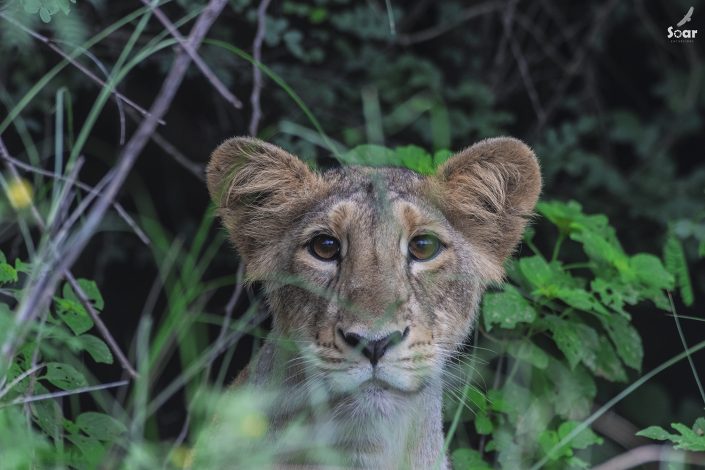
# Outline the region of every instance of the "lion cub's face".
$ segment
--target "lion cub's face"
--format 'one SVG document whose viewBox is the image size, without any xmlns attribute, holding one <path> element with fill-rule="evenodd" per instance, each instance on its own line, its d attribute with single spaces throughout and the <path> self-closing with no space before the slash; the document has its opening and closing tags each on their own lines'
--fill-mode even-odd
<svg viewBox="0 0 705 470">
<path fill-rule="evenodd" d="M 327 385 L 330 391 L 342 393 L 359 389 L 403 394 L 414 393 L 439 377 L 446 359 L 459 347 L 471 328 L 480 294 L 488 281 L 501 279 L 503 259 L 514 249 L 541 188 L 537 162 L 528 147 L 513 139 L 491 139 L 476 145 L 450 159 L 434 176 L 425 177 L 405 169 L 350 167 L 317 174 L 283 150 L 253 139 L 230 139 L 215 151 L 208 169 L 209 188 L 232 239 L 245 261 L 248 275 L 264 282 L 278 333 L 292 339 L 301 357 L 299 363 Z"/>
</svg>

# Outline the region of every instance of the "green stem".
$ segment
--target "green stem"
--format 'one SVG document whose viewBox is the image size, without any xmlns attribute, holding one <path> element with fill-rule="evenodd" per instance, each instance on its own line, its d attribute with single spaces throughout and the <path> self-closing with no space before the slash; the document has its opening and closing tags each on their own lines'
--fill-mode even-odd
<svg viewBox="0 0 705 470">
<path fill-rule="evenodd" d="M 565 233 L 561 231 L 557 240 L 554 246 L 551 261 L 552 262 L 556 261 L 558 258 L 559 252 L 564 240 L 565 240 Z"/>
</svg>

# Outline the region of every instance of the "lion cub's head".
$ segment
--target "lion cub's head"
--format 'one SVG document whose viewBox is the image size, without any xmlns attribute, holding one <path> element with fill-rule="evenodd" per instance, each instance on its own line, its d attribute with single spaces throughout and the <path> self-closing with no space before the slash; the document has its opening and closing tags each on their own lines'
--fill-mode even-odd
<svg viewBox="0 0 705 470">
<path fill-rule="evenodd" d="M 532 150 L 514 138 L 487 139 L 453 156 L 428 178 L 406 169 L 392 168 L 345 167 L 319 174 L 280 148 L 255 139 L 233 137 L 215 150 L 207 170 L 208 188 L 230 237 L 244 260 L 249 278 L 263 282 L 273 314 L 275 331 L 293 340 L 309 367 L 313 367 L 332 393 L 367 387 L 403 394 L 416 392 L 440 375 L 445 360 L 457 349 L 471 329 L 481 293 L 488 282 L 503 278 L 503 262 L 512 252 L 535 205 L 541 186 L 539 168 Z"/>
</svg>

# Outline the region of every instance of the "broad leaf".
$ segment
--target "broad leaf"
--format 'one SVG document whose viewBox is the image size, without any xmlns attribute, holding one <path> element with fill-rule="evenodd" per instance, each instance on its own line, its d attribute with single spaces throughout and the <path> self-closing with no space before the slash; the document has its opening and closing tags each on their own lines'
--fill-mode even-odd
<svg viewBox="0 0 705 470">
<path fill-rule="evenodd" d="M 112 364 L 113 362 L 113 357 L 110 350 L 104 341 L 97 337 L 89 334 L 79 335 L 78 340 L 79 340 L 81 349 L 85 350 L 92 358 L 95 361 L 99 363 Z"/>
<path fill-rule="evenodd" d="M 493 293 L 489 293 L 484 296 L 482 307 L 482 313 L 484 320 L 485 327 L 489 332 L 494 324 L 498 324 L 504 328 L 514 328 L 517 323 L 524 322 L 528 323 L 533 322 L 536 318 L 536 312 L 529 302 L 522 296 L 517 289 L 510 285 L 506 285 L 503 292 Z"/>
<path fill-rule="evenodd" d="M 73 390 L 87 385 L 87 382 L 82 373 L 81 373 L 71 365 L 54 362 L 49 362 L 47 365 L 45 374 L 41 378 L 45 379 L 55 386 L 63 390 Z"/>
<path fill-rule="evenodd" d="M 92 438 L 103 441 L 112 441 L 127 432 L 125 425 L 112 417 L 102 413 L 92 412 L 83 412 L 76 420 L 76 424 L 81 431 Z"/>
<path fill-rule="evenodd" d="M 75 335 L 79 335 L 91 329 L 94 325 L 93 321 L 84 307 L 80 304 L 78 300 L 74 299 L 58 298 L 60 299 L 55 299 L 55 303 L 57 314 L 62 321 L 68 326 Z"/>
</svg>

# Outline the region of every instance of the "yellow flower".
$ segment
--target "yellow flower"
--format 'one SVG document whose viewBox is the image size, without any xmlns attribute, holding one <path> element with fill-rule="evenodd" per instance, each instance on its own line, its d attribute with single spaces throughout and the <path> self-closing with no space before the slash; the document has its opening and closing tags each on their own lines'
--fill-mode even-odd
<svg viewBox="0 0 705 470">
<path fill-rule="evenodd" d="M 171 460 L 177 468 L 188 469 L 192 467 L 194 459 L 194 453 L 193 449 L 184 446 L 180 446 L 175 448 L 171 456 Z"/>
<path fill-rule="evenodd" d="M 7 196 L 12 207 L 18 210 L 24 209 L 28 207 L 32 204 L 33 196 L 33 189 L 29 181 L 22 178 L 17 178 L 10 181 L 10 182 L 7 188 Z"/>
<path fill-rule="evenodd" d="M 255 412 L 245 415 L 240 424 L 240 431 L 247 437 L 255 439 L 263 437 L 267 430 L 268 424 L 266 418 L 261 413 Z"/>
</svg>

